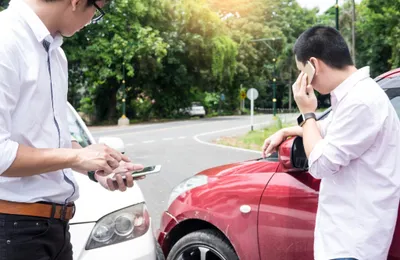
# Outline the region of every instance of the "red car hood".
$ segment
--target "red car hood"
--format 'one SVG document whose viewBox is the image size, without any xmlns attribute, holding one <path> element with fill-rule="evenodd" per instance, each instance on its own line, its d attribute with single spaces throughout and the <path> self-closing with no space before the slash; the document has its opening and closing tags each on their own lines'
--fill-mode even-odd
<svg viewBox="0 0 400 260">
<path fill-rule="evenodd" d="M 242 162 L 229 164 L 216 167 L 207 169 L 203 171 L 198 173 L 197 175 L 205 175 L 209 177 L 216 177 L 218 178 L 229 175 L 247 174 L 258 173 L 271 172 L 275 172 L 279 164 L 279 161 L 263 160 L 253 160 L 249 161 Z"/>
</svg>

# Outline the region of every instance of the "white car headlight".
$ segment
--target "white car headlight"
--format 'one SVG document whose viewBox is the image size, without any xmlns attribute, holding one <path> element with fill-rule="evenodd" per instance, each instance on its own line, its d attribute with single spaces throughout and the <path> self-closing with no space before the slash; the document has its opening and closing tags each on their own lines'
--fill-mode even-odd
<svg viewBox="0 0 400 260">
<path fill-rule="evenodd" d="M 89 250 L 114 244 L 130 240 L 142 236 L 148 231 L 150 224 L 150 219 L 145 203 L 141 203 L 117 211 L 103 217 L 95 225 L 89 238 L 85 249 Z"/>
<path fill-rule="evenodd" d="M 202 186 L 208 183 L 208 177 L 205 175 L 196 175 L 186 180 L 185 180 L 173 189 L 170 195 L 168 203 L 168 208 L 172 203 L 175 199 L 185 192 L 186 192 L 197 187 Z"/>
</svg>

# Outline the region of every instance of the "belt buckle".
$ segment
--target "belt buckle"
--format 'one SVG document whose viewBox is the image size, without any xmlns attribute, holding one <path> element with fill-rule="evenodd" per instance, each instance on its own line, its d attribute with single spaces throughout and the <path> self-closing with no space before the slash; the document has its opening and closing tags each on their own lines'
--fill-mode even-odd
<svg viewBox="0 0 400 260">
<path fill-rule="evenodd" d="M 66 216 L 68 207 L 72 207 L 73 212 L 72 213 L 71 220 L 74 217 L 75 213 L 76 210 L 75 205 L 74 203 L 69 204 L 65 203 L 67 204 L 63 204 L 62 209 L 61 207 L 60 218 L 63 222 L 64 221 L 66 220 Z"/>
<path fill-rule="evenodd" d="M 60 218 L 61 221 L 65 221 L 66 211 L 67 213 L 66 208 L 67 210 L 67 204 L 63 204 L 62 209 L 61 207 Z"/>
</svg>

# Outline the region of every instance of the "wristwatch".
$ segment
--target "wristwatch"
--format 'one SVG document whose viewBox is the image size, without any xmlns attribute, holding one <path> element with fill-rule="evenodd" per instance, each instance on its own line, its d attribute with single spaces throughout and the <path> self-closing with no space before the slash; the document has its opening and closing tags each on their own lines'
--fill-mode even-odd
<svg viewBox="0 0 400 260">
<path fill-rule="evenodd" d="M 95 177 L 95 171 L 89 171 L 87 174 L 90 180 L 95 181 L 93 182 L 98 182 Z"/>
<path fill-rule="evenodd" d="M 303 126 L 305 122 L 309 119 L 313 118 L 316 119 L 316 117 L 315 113 L 304 113 L 306 114 L 301 114 L 297 119 L 298 124 L 299 126 Z"/>
</svg>

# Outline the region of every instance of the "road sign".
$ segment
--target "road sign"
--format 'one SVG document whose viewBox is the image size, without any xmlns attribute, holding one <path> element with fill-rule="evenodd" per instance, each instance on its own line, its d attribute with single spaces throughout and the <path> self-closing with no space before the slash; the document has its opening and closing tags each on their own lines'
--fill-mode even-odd
<svg viewBox="0 0 400 260">
<path fill-rule="evenodd" d="M 225 101 L 225 95 L 223 94 L 222 93 L 220 97 L 221 101 Z"/>
<path fill-rule="evenodd" d="M 240 95 L 240 96 L 243 101 L 246 97 L 246 92 L 243 90 L 241 90 Z"/>
<path fill-rule="evenodd" d="M 250 88 L 247 92 L 247 98 L 251 100 L 255 100 L 257 99 L 259 94 L 257 90 L 258 89 L 252 88 Z"/>
<path fill-rule="evenodd" d="M 247 96 L 251 101 L 251 131 L 253 131 L 254 117 L 254 100 L 256 100 L 257 99 L 259 94 L 257 90 L 254 88 L 250 88 L 247 92 Z"/>
</svg>

